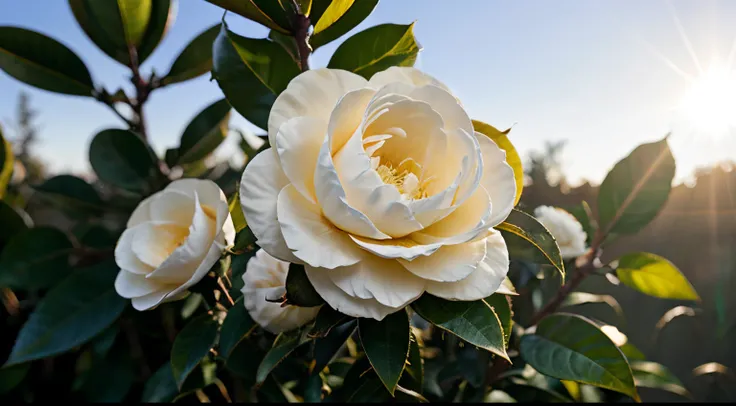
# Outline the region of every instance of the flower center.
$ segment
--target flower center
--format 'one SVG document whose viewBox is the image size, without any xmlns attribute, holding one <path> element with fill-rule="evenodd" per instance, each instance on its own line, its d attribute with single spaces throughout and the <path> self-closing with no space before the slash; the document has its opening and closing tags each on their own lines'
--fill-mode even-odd
<svg viewBox="0 0 736 406">
<path fill-rule="evenodd" d="M 380 157 L 376 157 L 379 164 L 375 169 L 383 182 L 396 187 L 403 197 L 409 200 L 418 200 L 428 197 L 427 187 L 433 179 L 432 177 L 420 180 L 421 174 L 421 166 L 412 159 L 408 158 L 403 161 L 395 168 L 388 162 L 384 164 L 380 164 Z M 419 172 L 419 178 L 414 172 Z"/>
</svg>

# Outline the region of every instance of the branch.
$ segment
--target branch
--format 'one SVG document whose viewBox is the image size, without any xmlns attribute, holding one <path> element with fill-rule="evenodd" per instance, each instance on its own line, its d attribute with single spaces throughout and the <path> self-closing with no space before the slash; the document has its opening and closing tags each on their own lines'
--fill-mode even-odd
<svg viewBox="0 0 736 406">
<path fill-rule="evenodd" d="M 100 92 L 95 92 L 95 99 L 101 102 L 107 106 L 122 120 L 130 127 L 135 127 L 135 122 L 126 117 L 115 107 L 115 103 L 111 95 L 104 89 Z M 125 102 L 130 105 L 130 101 Z"/>
<path fill-rule="evenodd" d="M 308 59 L 312 50 L 309 44 L 309 28 L 311 24 L 310 17 L 303 15 L 299 5 L 296 0 L 292 0 L 292 4 L 297 13 L 294 15 L 293 26 L 295 30 L 294 35 L 297 45 L 300 62 L 300 67 L 303 73 L 309 69 Z"/>
</svg>

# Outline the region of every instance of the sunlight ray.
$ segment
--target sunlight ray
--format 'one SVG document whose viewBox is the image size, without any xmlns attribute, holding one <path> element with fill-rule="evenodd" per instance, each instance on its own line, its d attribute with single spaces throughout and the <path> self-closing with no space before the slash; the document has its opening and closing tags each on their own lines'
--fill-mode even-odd
<svg viewBox="0 0 736 406">
<path fill-rule="evenodd" d="M 686 48 L 693 60 L 699 73 L 703 73 L 703 70 L 698 59 L 691 42 L 687 36 L 675 9 L 670 0 L 665 0 L 667 5 L 677 29 L 680 36 L 683 41 Z"/>
</svg>

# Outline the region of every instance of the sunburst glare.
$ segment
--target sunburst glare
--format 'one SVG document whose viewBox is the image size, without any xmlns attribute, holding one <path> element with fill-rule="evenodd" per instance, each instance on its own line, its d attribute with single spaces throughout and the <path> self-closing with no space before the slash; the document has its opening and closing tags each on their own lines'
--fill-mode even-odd
<svg viewBox="0 0 736 406">
<path fill-rule="evenodd" d="M 693 131 L 699 136 L 706 136 L 718 139 L 730 133 L 736 129 L 736 73 L 723 64 L 715 63 L 693 81 L 692 85 L 683 98 L 679 107 Z"/>
</svg>

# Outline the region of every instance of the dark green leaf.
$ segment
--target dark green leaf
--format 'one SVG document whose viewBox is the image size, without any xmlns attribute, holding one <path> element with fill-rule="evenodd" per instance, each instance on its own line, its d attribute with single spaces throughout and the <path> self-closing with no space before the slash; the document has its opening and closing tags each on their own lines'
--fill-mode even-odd
<svg viewBox="0 0 736 406">
<path fill-rule="evenodd" d="M 189 164 L 203 159 L 217 148 L 227 136 L 231 107 L 225 98 L 213 103 L 203 110 L 189 123 L 181 137 L 177 162 L 179 164 Z"/>
<path fill-rule="evenodd" d="M 536 219 L 528 214 L 516 209 L 514 209 L 503 223 L 500 224 L 495 228 L 512 233 L 522 238 L 528 242 L 541 252 L 550 264 L 554 266 L 561 274 L 564 280 L 565 273 L 564 262 L 556 241 L 550 232 Z"/>
<path fill-rule="evenodd" d="M 232 107 L 252 123 L 262 129 L 266 129 L 271 107 L 276 98 L 286 87 L 290 81 L 300 73 L 299 67 L 286 50 L 277 43 L 264 39 L 255 39 L 243 37 L 228 31 L 227 26 L 223 23 L 220 33 L 214 43 L 213 48 L 213 75 Z"/>
<path fill-rule="evenodd" d="M 505 343 L 507 348 L 508 346 L 513 324 L 510 298 L 505 295 L 496 293 L 484 299 L 484 300 L 494 311 L 497 315 L 503 329 Z"/>
<path fill-rule="evenodd" d="M 323 305 L 324 301 L 314 288 L 308 278 L 303 265 L 291 263 L 289 266 L 289 270 L 286 281 L 286 297 L 288 302 L 294 305 L 304 307 L 313 307 Z"/>
<path fill-rule="evenodd" d="M 424 381 L 424 368 L 423 361 L 420 350 L 420 345 L 414 333 L 411 333 L 411 338 L 410 347 L 405 368 L 405 372 L 402 376 L 397 387 L 403 387 L 420 393 L 423 391 Z"/>
<path fill-rule="evenodd" d="M 323 338 L 319 338 L 315 340 L 313 360 L 316 361 L 310 365 L 310 374 L 317 375 L 330 363 L 345 343 L 348 338 L 352 335 L 356 328 L 357 324 L 356 320 L 351 321 L 336 327 L 332 333 Z"/>
<path fill-rule="evenodd" d="M 21 330 L 6 365 L 12 365 L 60 354 L 85 343 L 104 330 L 121 315 L 127 301 L 116 294 L 114 287 L 114 281 L 118 271 L 118 267 L 113 260 L 107 260 L 94 266 L 77 270 L 49 292 L 41 301 Z"/>
<path fill-rule="evenodd" d="M 18 80 L 41 89 L 54 92 L 73 95 L 91 96 L 94 86 L 88 69 L 79 57 L 72 51 L 64 45 L 53 39 L 36 32 L 16 27 L 6 27 L 0 27 L 0 69 Z"/>
<path fill-rule="evenodd" d="M 385 403 L 391 399 L 391 395 L 386 389 L 374 370 L 373 370 L 366 356 L 355 361 L 352 366 L 348 371 L 344 379 L 344 384 L 331 396 L 329 400 L 337 400 L 345 402 L 360 403 Z"/>
<path fill-rule="evenodd" d="M 691 395 L 683 385 L 681 381 L 664 366 L 655 362 L 643 361 L 631 361 L 631 367 L 637 387 L 644 387 L 665 390 L 689 398 Z"/>
<path fill-rule="evenodd" d="M 625 158 L 617 163 L 608 174 L 600 186 L 598 194 L 598 206 L 599 226 L 604 236 L 609 233 L 622 234 L 633 234 L 645 227 L 657 214 L 664 205 L 669 195 L 673 178 L 675 173 L 675 162 L 666 138 L 657 142 L 640 145 Z"/>
<path fill-rule="evenodd" d="M 638 400 L 632 372 L 625 357 L 608 336 L 593 323 L 584 317 L 570 314 L 558 313 L 546 317 L 537 325 L 535 334 L 526 334 L 521 338 L 520 353 L 524 360 L 541 373 L 555 378 L 574 381 L 604 388 L 623 393 Z"/>
<path fill-rule="evenodd" d="M 87 377 L 81 389 L 86 401 L 96 403 L 118 403 L 122 401 L 130 390 L 137 375 L 136 366 L 129 354 L 119 351 L 111 354 L 111 356 L 93 365 L 92 369 L 87 373 Z"/>
<path fill-rule="evenodd" d="M 263 358 L 264 354 L 254 342 L 246 338 L 242 340 L 231 352 L 226 362 L 226 367 L 237 376 L 249 382 L 254 382 L 256 377 L 260 362 Z"/>
<path fill-rule="evenodd" d="M 376 73 L 393 66 L 413 66 L 418 54 L 421 48 L 413 35 L 413 23 L 409 25 L 386 24 L 375 26 L 354 35 L 341 44 L 335 52 L 329 62 L 328 67 L 335 69 L 344 69 L 360 75 L 368 79 Z"/>
<path fill-rule="evenodd" d="M 315 26 L 314 31 L 310 39 L 310 45 L 314 50 L 336 39 L 350 31 L 363 21 L 374 9 L 378 3 L 378 0 L 362 0 L 358 1 L 352 0 L 324 0 L 317 3 L 324 3 L 328 6 L 317 16 L 313 16 L 312 21 Z"/>
<path fill-rule="evenodd" d="M 34 188 L 41 196 L 69 212 L 77 214 L 100 214 L 105 208 L 102 200 L 97 192 L 92 186 L 82 179 L 71 175 L 58 175 L 47 180 Z"/>
<path fill-rule="evenodd" d="M 410 305 L 423 318 L 440 328 L 450 332 L 470 343 L 493 353 L 507 360 L 503 328 L 498 316 L 491 307 L 484 301 L 448 301 L 426 293 Z"/>
<path fill-rule="evenodd" d="M 309 376 L 306 380 L 304 392 L 304 403 L 320 403 L 322 400 L 322 390 L 323 382 L 321 376 L 318 374 L 314 374 Z"/>
<path fill-rule="evenodd" d="M 170 403 L 179 391 L 175 380 L 170 362 L 166 362 L 163 366 L 158 369 L 146 382 L 143 391 L 141 402 L 148 403 Z"/>
<path fill-rule="evenodd" d="M 25 231 L 28 230 L 28 226 L 22 216 L 4 201 L 0 200 L 0 224 L 3 224 L 0 228 L 0 249 L 16 235 Z"/>
<path fill-rule="evenodd" d="M 290 29 L 290 25 L 287 18 L 285 8 L 282 3 L 287 0 L 206 0 L 209 2 L 225 9 L 259 23 L 267 27 L 283 33 L 288 33 Z"/>
<path fill-rule="evenodd" d="M 11 144 L 3 137 L 2 127 L 0 127 L 0 200 L 4 195 L 7 187 L 11 180 L 14 169 L 14 155 Z M 0 69 L 2 66 L 2 48 L 0 48 Z M 0 27 L 0 33 L 2 33 L 2 27 Z"/>
<path fill-rule="evenodd" d="M 89 150 L 89 158 L 91 166 L 99 178 L 103 181 L 128 190 L 137 191 L 145 190 L 150 178 L 157 173 L 156 157 L 139 136 L 129 130 L 107 129 L 97 134 L 92 141 Z"/>
<path fill-rule="evenodd" d="M 173 344 L 171 352 L 171 362 L 172 370 L 176 383 L 180 389 L 189 375 L 200 363 L 214 345 L 217 336 L 218 324 L 212 315 L 205 314 L 190 321 L 178 334 Z"/>
<path fill-rule="evenodd" d="M 690 300 L 700 300 L 698 294 L 680 271 L 670 262 L 664 258 L 650 253 L 639 252 L 625 255 L 618 259 L 618 265 L 616 269 L 616 275 L 622 283 L 645 294 L 660 298 Z"/>
<path fill-rule="evenodd" d="M 323 305 L 320 309 L 317 315 L 313 326 L 308 334 L 311 337 L 326 337 L 334 327 L 343 323 L 349 319 L 349 317 L 333 309 L 328 305 Z"/>
<path fill-rule="evenodd" d="M 48 227 L 39 227 L 37 228 L 29 229 L 15 236 L 5 247 L 0 255 L 0 285 L 8 286 L 17 289 L 33 290 L 49 288 L 68 276 L 71 270 L 69 263 L 69 257 L 73 248 L 72 244 L 64 233 L 56 229 Z"/>
<path fill-rule="evenodd" d="M 143 63 L 153 52 L 166 34 L 169 28 L 173 25 L 176 14 L 176 3 L 171 0 L 153 0 L 153 4 L 151 10 L 151 16 L 144 36 L 138 48 L 138 57 L 139 63 Z"/>
<path fill-rule="evenodd" d="M 300 335 L 286 335 L 282 333 L 282 334 L 278 336 L 274 343 L 274 346 L 268 351 L 258 367 L 256 375 L 256 382 L 261 385 L 266 379 L 272 370 L 277 366 L 301 344 Z"/>
<path fill-rule="evenodd" d="M 249 315 L 243 303 L 242 297 L 235 302 L 228 312 L 221 329 L 219 343 L 219 350 L 220 356 L 227 359 L 233 350 L 249 332 L 255 328 L 256 324 Z"/>
<path fill-rule="evenodd" d="M 102 226 L 85 223 L 80 223 L 74 230 L 75 234 L 81 245 L 93 248 L 114 248 L 117 242 L 117 239 L 109 230 Z M 86 226 L 83 230 L 80 226 Z"/>
<path fill-rule="evenodd" d="M 628 342 L 623 345 L 619 347 L 619 348 L 625 356 L 630 362 L 636 360 L 646 360 L 645 356 L 639 349 L 629 342 Z"/>
<path fill-rule="evenodd" d="M 13 366 L 0 368 L 0 395 L 8 393 L 22 382 L 30 369 L 30 363 L 23 363 Z"/>
<path fill-rule="evenodd" d="M 625 317 L 622 308 L 618 302 L 613 296 L 607 295 L 594 294 L 585 292 L 571 292 L 562 303 L 560 307 L 583 305 L 584 304 L 602 303 L 606 304 L 614 310 L 620 321 L 625 321 Z"/>
<path fill-rule="evenodd" d="M 201 33 L 190 42 L 177 57 L 171 67 L 167 75 L 162 79 L 162 83 L 168 84 L 181 82 L 195 78 L 212 70 L 212 55 L 213 43 L 220 31 L 220 26 L 219 24 L 209 28 Z"/>
</svg>

